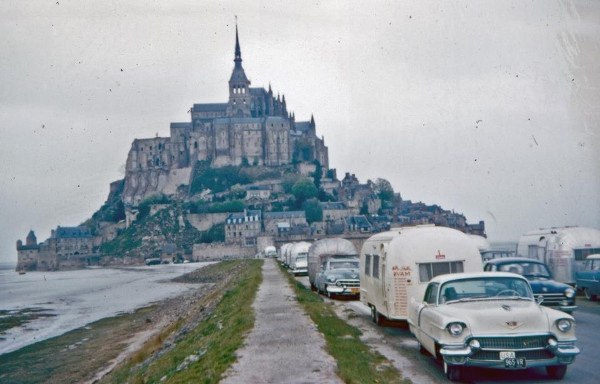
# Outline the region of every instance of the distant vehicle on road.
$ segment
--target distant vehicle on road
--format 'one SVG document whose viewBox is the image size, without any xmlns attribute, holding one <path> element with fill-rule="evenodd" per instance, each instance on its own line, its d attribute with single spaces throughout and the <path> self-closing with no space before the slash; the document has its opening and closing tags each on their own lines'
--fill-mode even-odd
<svg viewBox="0 0 600 384">
<path fill-rule="evenodd" d="M 145 265 L 158 265 L 162 263 L 162 262 L 161 258 L 148 258 L 146 259 L 145 260 Z"/>
<path fill-rule="evenodd" d="M 435 277 L 429 283 L 421 300 L 411 303 L 409 322 L 410 331 L 417 337 L 422 353 L 428 353 L 442 360 L 445 374 L 451 381 L 459 381 L 464 370 L 470 367 L 481 367 L 514 370 L 536 367 L 545 367 L 548 375 L 554 379 L 562 379 L 566 373 L 568 364 L 572 363 L 580 351 L 575 344 L 576 340 L 573 317 L 563 312 L 539 305 L 535 301 L 529 282 L 523 277 L 513 273 L 492 272 L 480 273 L 448 274 Z"/>
<path fill-rule="evenodd" d="M 340 238 L 329 238 L 319 240 L 313 243 L 309 249 L 308 256 L 308 273 L 310 285 L 319 292 L 325 294 L 330 297 L 334 297 L 339 295 L 359 297 L 360 291 L 359 266 L 359 258 L 355 247 L 350 241 Z"/>
<path fill-rule="evenodd" d="M 582 290 L 585 296 L 588 300 L 593 301 L 597 299 L 598 295 L 600 295 L 600 254 L 595 254 L 587 256 L 584 266 L 582 270 L 576 273 L 576 288 Z"/>
<path fill-rule="evenodd" d="M 552 307 L 571 314 L 576 308 L 576 291 L 572 286 L 554 280 L 552 274 L 546 264 L 536 259 L 516 257 L 511 258 L 502 258 L 489 260 L 484 266 L 484 271 L 489 271 L 512 272 L 523 276 L 528 279 L 533 291 L 536 301 L 543 297 L 542 305 Z"/>
<path fill-rule="evenodd" d="M 471 238 L 458 230 L 430 225 L 403 227 L 374 235 L 364 242 L 360 256 L 360 264 L 361 302 L 371 308 L 372 320 L 381 325 L 385 320 L 405 322 L 408 318 L 408 306 L 411 299 L 420 299 L 430 279 L 441 274 L 468 272 L 482 272 L 482 260 L 478 249 Z"/>
<path fill-rule="evenodd" d="M 518 242 L 517 249 L 517 256 L 537 259 L 546 263 L 553 274 L 555 280 L 575 286 L 575 273 L 582 268 L 586 258 L 588 255 L 600 253 L 600 230 L 592 228 L 580 227 L 552 227 L 554 228 L 541 229 L 528 232 L 521 236 Z"/>
<path fill-rule="evenodd" d="M 264 249 L 264 257 L 269 258 L 276 258 L 277 256 L 277 251 L 275 246 L 266 246 Z"/>
</svg>

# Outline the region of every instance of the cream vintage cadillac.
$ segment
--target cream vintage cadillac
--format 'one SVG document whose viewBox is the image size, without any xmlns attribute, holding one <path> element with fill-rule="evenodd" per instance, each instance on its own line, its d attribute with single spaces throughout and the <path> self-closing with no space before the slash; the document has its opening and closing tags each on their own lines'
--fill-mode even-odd
<svg viewBox="0 0 600 384">
<path fill-rule="evenodd" d="M 573 317 L 563 312 L 539 305 L 535 300 L 529 282 L 520 275 L 506 272 L 466 273 L 440 275 L 432 279 L 426 289 L 423 301 L 411 301 L 408 321 L 411 332 L 416 336 L 422 353 L 428 353 L 442 360 L 446 376 L 451 380 L 459 380 L 463 369 L 470 366 L 510 369 L 523 369 L 531 367 L 545 367 L 549 376 L 555 379 L 563 379 L 568 365 L 573 362 L 579 350 L 575 345 L 575 322 Z"/>
</svg>

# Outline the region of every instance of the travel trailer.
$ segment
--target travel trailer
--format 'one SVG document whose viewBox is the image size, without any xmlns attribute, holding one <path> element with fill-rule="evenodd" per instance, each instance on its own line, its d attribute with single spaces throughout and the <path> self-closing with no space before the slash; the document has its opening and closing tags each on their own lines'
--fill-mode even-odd
<svg viewBox="0 0 600 384">
<path fill-rule="evenodd" d="M 329 296 L 344 295 L 358 296 L 360 294 L 359 263 L 359 257 L 355 247 L 350 241 L 340 238 L 326 238 L 314 242 L 309 249 L 308 256 L 308 275 L 310 284 L 312 288 Z"/>
<path fill-rule="evenodd" d="M 535 258 L 547 264 L 551 270 L 555 280 L 575 286 L 575 273 L 583 268 L 584 263 L 587 256 L 596 253 L 600 253 L 600 230 L 591 228 L 581 227 L 554 227 L 552 228 L 535 230 L 526 233 L 520 237 L 517 247 L 517 255 L 522 257 Z"/>
<path fill-rule="evenodd" d="M 289 248 L 294 244 L 292 243 L 286 243 L 280 247 L 280 250 L 278 256 L 278 260 L 285 266 L 287 266 L 287 255 Z"/>
<path fill-rule="evenodd" d="M 311 244 L 307 242 L 299 242 L 293 244 L 287 251 L 288 256 L 287 263 L 289 269 L 292 274 L 296 275 L 307 275 L 307 267 L 308 251 Z"/>
<path fill-rule="evenodd" d="M 360 291 L 361 301 L 371 308 L 372 320 L 380 325 L 385 318 L 391 321 L 406 321 L 408 317 L 408 308 L 410 300 L 421 300 L 428 282 L 434 277 L 442 274 L 468 272 L 483 272 L 481 256 L 477 247 L 471 238 L 458 230 L 430 225 L 419 226 L 398 228 L 394 230 L 377 234 L 365 241 L 360 256 L 360 277 L 361 287 Z"/>
<path fill-rule="evenodd" d="M 269 258 L 276 258 L 277 256 L 277 252 L 275 246 L 266 246 L 264 249 L 264 257 Z"/>
</svg>

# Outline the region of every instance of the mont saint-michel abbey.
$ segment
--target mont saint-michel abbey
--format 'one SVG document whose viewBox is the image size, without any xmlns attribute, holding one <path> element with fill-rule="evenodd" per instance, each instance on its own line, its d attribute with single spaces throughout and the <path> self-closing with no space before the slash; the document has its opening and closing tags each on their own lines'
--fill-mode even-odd
<svg viewBox="0 0 600 384">
<path fill-rule="evenodd" d="M 268 89 L 250 87 L 251 83 L 243 68 L 238 32 L 236 26 L 234 66 L 228 85 L 229 99 L 226 103 L 194 104 L 190 111 L 191 122 L 172 122 L 170 128 L 170 137 L 159 137 L 147 139 L 136 139 L 133 143 L 127 159 L 124 199 L 126 203 L 135 205 L 146 196 L 156 191 L 173 192 L 177 185 L 188 184 L 195 164 L 199 161 L 207 161 L 214 167 L 243 164 L 273 166 L 289 164 L 293 162 L 318 161 L 324 169 L 328 169 L 328 151 L 323 138 L 317 138 L 314 117 L 307 121 L 296 121 L 295 114 L 288 112 L 285 96 L 274 95 L 270 85 Z"/>
</svg>

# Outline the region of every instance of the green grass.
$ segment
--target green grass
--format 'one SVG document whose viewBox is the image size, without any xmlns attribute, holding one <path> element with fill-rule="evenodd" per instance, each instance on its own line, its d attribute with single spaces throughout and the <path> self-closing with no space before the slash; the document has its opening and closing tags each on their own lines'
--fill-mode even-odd
<svg viewBox="0 0 600 384">
<path fill-rule="evenodd" d="M 283 270 L 288 277 L 297 295 L 297 300 L 324 336 L 329 354 L 337 361 L 338 375 L 346 383 L 400 383 L 407 384 L 412 382 L 408 379 L 403 379 L 399 371 L 393 367 L 392 363 L 380 354 L 372 350 L 360 340 L 361 331 L 345 322 L 336 315 L 332 307 L 324 302 L 322 298 L 316 293 L 307 288 Z"/>
<path fill-rule="evenodd" d="M 42 308 L 27 308 L 23 309 L 12 311 L 0 309 L 0 340 L 2 339 L 2 335 L 8 330 L 14 327 L 20 326 L 38 318 L 45 317 L 51 317 L 55 315 Z"/>
<path fill-rule="evenodd" d="M 174 347 L 154 359 L 146 359 L 154 354 L 167 335 L 159 335 L 159 340 L 151 340 L 124 365 L 119 368 L 101 382 L 120 383 L 155 383 L 161 381 L 167 383 L 218 383 L 222 375 L 236 360 L 235 351 L 241 347 L 245 336 L 254 326 L 254 316 L 252 305 L 258 288 L 262 280 L 261 268 L 262 260 L 229 261 L 220 263 L 214 268 L 236 268 L 236 276 L 232 278 L 214 311 L 209 318 L 201 322 L 177 341 Z M 177 370 L 189 356 L 196 356 L 198 360 L 189 364 L 186 368 Z"/>
</svg>

